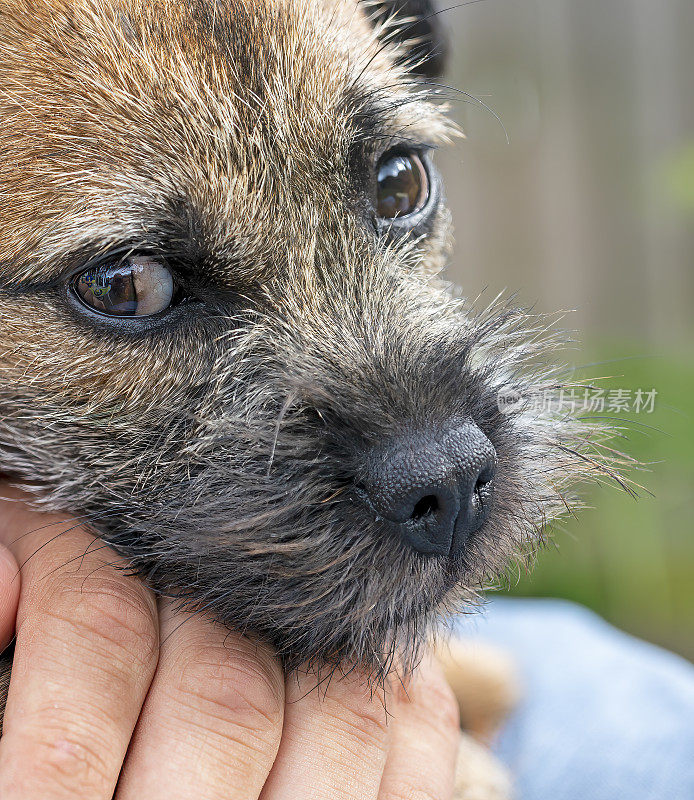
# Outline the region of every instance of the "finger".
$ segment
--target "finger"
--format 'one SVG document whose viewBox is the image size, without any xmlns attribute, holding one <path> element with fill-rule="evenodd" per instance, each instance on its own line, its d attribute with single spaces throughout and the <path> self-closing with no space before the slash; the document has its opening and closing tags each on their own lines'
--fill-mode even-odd
<svg viewBox="0 0 694 800">
<path fill-rule="evenodd" d="M 315 674 L 297 673 L 287 678 L 284 732 L 277 758 L 262 795 L 262 800 L 324 799 L 363 800 L 377 797 L 389 742 L 389 730 L 383 692 L 369 685 L 368 677 L 363 671 L 356 669 L 347 675 L 336 673 L 318 686 Z"/>
<path fill-rule="evenodd" d="M 399 687 L 397 701 L 393 707 L 392 741 L 380 787 L 379 800 L 432 800 L 449 800 L 453 797 L 457 756 L 460 739 L 460 732 L 457 702 L 438 665 L 432 660 L 425 660 L 405 687 Z"/>
<path fill-rule="evenodd" d="M 161 601 L 161 646 L 159 666 L 141 715 L 118 787 L 117 800 L 182 800 L 197 797 L 207 800 L 251 800 L 258 797 L 274 760 L 281 736 L 284 701 L 284 684 L 281 666 L 270 649 L 212 623 L 202 616 L 174 611 L 171 601 Z"/>
<path fill-rule="evenodd" d="M 17 562 L 11 552 L 4 547 L 0 547 L 0 654 L 14 636 L 15 624 L 20 592 L 20 574 Z"/>
<path fill-rule="evenodd" d="M 157 661 L 158 625 L 154 598 L 139 581 L 117 569 L 124 563 L 85 531 L 59 517 L 33 513 L 18 503 L 0 502 L 0 539 L 11 549 L 22 569 L 22 589 L 19 602 L 15 656 L 0 751 L 0 796 L 5 800 L 83 798 L 111 800 L 122 762 Z"/>
</svg>

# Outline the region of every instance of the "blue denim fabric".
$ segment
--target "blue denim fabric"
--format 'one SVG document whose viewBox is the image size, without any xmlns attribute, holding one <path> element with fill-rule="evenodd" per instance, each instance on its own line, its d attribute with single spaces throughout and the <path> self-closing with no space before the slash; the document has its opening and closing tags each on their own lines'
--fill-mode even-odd
<svg viewBox="0 0 694 800">
<path fill-rule="evenodd" d="M 514 773 L 518 800 L 694 800 L 694 666 L 684 659 L 618 631 L 590 611 L 562 600 L 495 599 L 480 618 L 465 618 L 455 625 L 464 636 L 474 635 L 509 650 L 519 666 L 526 696 L 502 733 L 496 750 Z"/>
</svg>

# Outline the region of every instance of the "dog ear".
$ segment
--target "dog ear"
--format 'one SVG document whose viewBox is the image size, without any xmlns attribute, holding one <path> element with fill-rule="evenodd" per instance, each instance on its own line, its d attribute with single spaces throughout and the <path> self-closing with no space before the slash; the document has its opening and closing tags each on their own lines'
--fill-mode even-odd
<svg viewBox="0 0 694 800">
<path fill-rule="evenodd" d="M 448 39 L 441 20 L 441 14 L 432 0 L 363 0 L 367 13 L 374 24 L 381 29 L 381 39 L 400 45 L 405 51 L 400 60 L 414 74 L 427 79 L 440 77 L 444 70 L 448 51 Z"/>
</svg>

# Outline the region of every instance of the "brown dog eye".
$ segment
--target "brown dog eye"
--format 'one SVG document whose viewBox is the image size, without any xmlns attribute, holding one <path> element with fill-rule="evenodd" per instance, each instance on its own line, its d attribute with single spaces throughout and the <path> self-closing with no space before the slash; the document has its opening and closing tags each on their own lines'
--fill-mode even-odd
<svg viewBox="0 0 694 800">
<path fill-rule="evenodd" d="M 387 155 L 378 163 L 377 171 L 376 210 L 379 217 L 387 219 L 409 215 L 425 207 L 429 193 L 429 183 L 426 170 L 419 155 L 415 153 L 396 153 Z"/>
<path fill-rule="evenodd" d="M 75 285 L 75 290 L 83 302 L 91 308 L 105 314 L 117 316 L 148 316 L 160 313 L 170 307 L 174 293 L 174 282 L 171 272 L 159 262 L 143 257 L 134 257 L 116 265 L 99 267 L 88 270 L 78 276 Z"/>
</svg>

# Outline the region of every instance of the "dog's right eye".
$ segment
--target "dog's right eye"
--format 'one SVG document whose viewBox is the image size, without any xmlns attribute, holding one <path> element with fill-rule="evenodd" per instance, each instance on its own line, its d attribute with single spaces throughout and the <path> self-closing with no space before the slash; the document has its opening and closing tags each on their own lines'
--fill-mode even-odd
<svg viewBox="0 0 694 800">
<path fill-rule="evenodd" d="M 171 306 L 174 298 L 175 286 L 172 274 L 168 268 L 155 260 L 144 257 L 133 257 L 115 264 L 102 266 L 90 269 L 78 275 L 73 284 L 75 293 L 86 306 L 105 315 L 124 317 L 141 317 L 155 315 L 161 313 Z"/>
<path fill-rule="evenodd" d="M 378 163 L 376 173 L 376 213 L 382 219 L 387 220 L 410 215 L 424 208 L 429 198 L 429 181 L 426 169 L 419 154 L 415 152 L 407 152 L 389 151 Z"/>
</svg>

